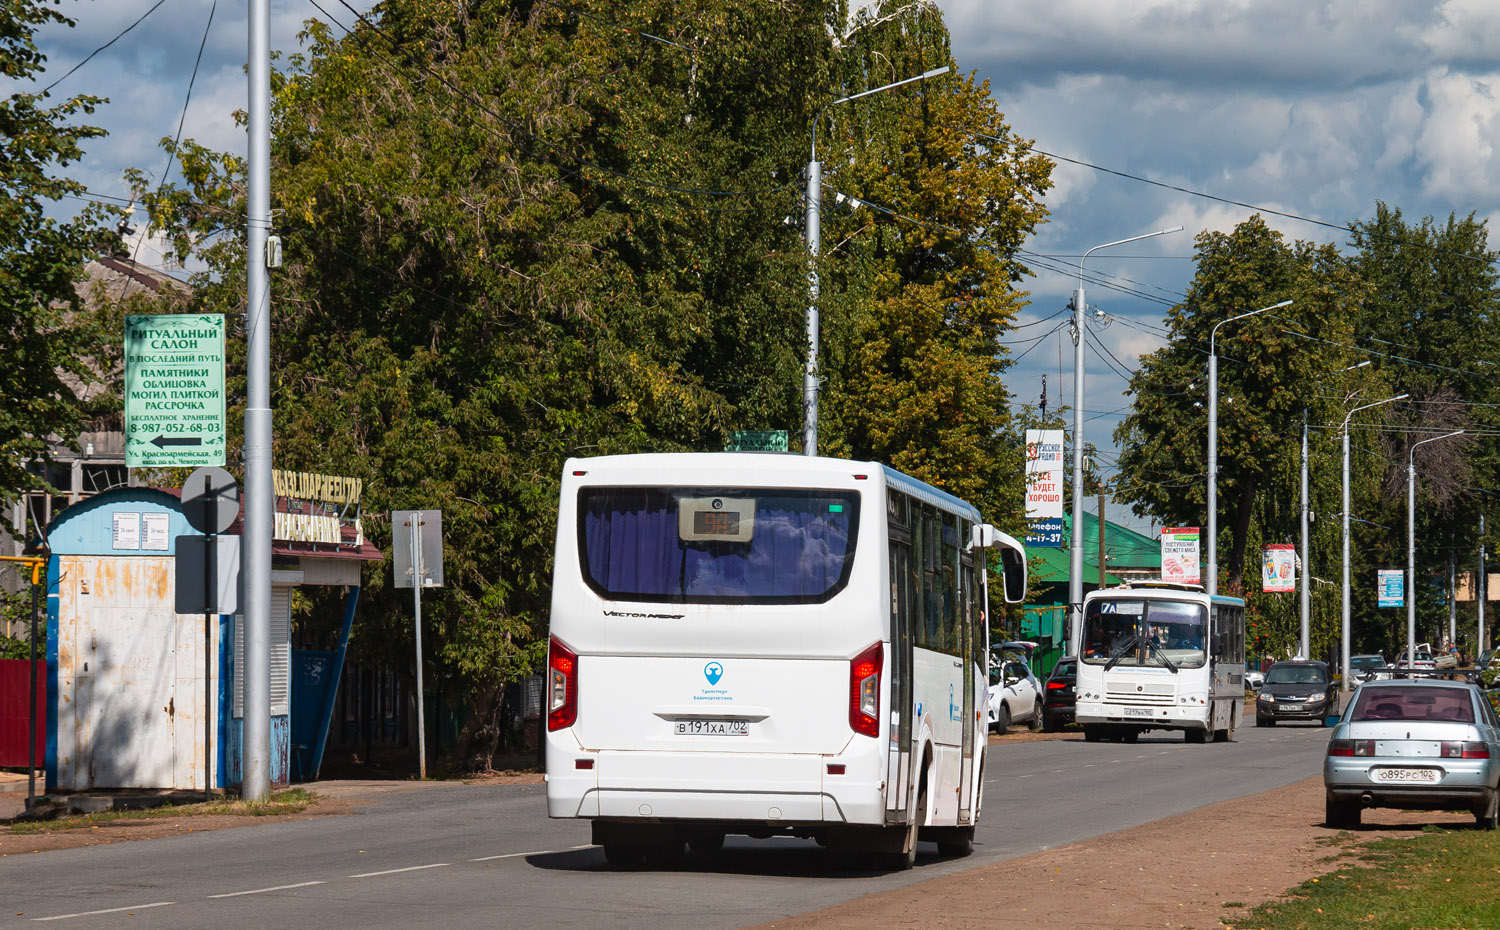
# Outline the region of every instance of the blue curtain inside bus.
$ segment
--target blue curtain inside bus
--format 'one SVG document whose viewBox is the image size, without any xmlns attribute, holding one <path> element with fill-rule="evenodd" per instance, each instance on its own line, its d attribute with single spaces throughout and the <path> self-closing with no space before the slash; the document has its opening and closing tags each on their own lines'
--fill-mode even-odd
<svg viewBox="0 0 1500 930">
<path fill-rule="evenodd" d="M 587 582 L 597 592 L 612 599 L 722 603 L 769 602 L 812 603 L 828 600 L 848 582 L 858 522 L 858 495 L 847 491 L 721 491 L 690 489 L 588 488 L 580 490 L 579 509 L 580 556 Z M 712 495 L 755 501 L 753 536 L 748 542 L 683 541 L 679 534 L 677 499 Z"/>
</svg>

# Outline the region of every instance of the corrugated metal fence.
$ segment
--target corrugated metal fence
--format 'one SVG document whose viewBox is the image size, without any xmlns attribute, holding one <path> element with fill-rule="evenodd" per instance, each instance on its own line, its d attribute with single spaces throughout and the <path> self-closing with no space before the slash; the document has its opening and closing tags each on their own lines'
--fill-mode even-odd
<svg viewBox="0 0 1500 930">
<path fill-rule="evenodd" d="M 0 767 L 25 767 L 28 763 L 27 738 L 28 731 L 27 716 L 30 704 L 27 694 L 31 675 L 29 659 L 0 660 Z M 44 661 L 36 661 L 37 698 L 37 718 L 35 722 L 35 759 L 39 767 L 45 758 L 46 718 L 46 670 Z"/>
</svg>

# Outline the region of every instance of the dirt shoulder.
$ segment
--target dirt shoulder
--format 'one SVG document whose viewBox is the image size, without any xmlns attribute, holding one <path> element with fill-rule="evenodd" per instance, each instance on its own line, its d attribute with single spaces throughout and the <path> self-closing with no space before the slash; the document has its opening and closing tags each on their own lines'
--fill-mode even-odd
<svg viewBox="0 0 1500 930">
<path fill-rule="evenodd" d="M 960 930 L 1047 930 L 1057 928 L 1184 928 L 1219 930 L 1234 927 L 1250 906 L 1274 899 L 1302 882 L 1332 872 L 1347 846 L 1337 841 L 1341 833 L 1322 827 L 1324 794 L 1320 776 L 1280 789 L 1210 806 L 1128 830 L 850 901 L 830 908 L 765 924 L 753 930 L 861 930 L 872 927 Z M 1383 837 L 1418 834 L 1424 824 L 1435 822 L 1463 826 L 1473 823 L 1467 815 L 1379 810 L 1366 817 L 1375 823 L 1362 834 Z"/>
</svg>

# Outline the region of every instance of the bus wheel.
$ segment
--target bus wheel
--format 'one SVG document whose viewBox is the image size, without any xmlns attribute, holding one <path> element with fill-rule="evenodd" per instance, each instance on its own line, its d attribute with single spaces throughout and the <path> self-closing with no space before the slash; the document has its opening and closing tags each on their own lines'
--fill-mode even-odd
<svg viewBox="0 0 1500 930">
<path fill-rule="evenodd" d="M 643 863 L 645 856 L 645 849 L 640 845 L 617 842 L 605 842 L 603 846 L 605 858 L 610 865 L 618 867 L 629 867 L 638 866 Z"/>
<path fill-rule="evenodd" d="M 878 869 L 888 871 L 908 871 L 915 866 L 920 821 L 925 818 L 927 803 L 927 786 L 925 779 L 921 785 L 916 804 L 911 812 L 910 821 L 906 828 L 892 828 L 893 832 L 900 831 L 904 834 L 900 851 L 877 853 L 872 857 L 874 866 Z"/>
<path fill-rule="evenodd" d="M 973 852 L 975 827 L 972 825 L 965 827 L 944 828 L 936 841 L 937 846 L 940 854 L 946 857 L 967 857 Z"/>
<path fill-rule="evenodd" d="M 1195 744 L 1203 744 L 1207 742 L 1209 731 L 1205 729 L 1189 729 L 1184 731 L 1185 737 L 1185 742 Z"/>
<path fill-rule="evenodd" d="M 712 830 L 690 832 L 687 839 L 688 848 L 697 856 L 711 856 L 722 852 L 725 840 L 725 833 Z"/>
<path fill-rule="evenodd" d="M 1140 731 L 1132 729 L 1122 731 L 1121 738 L 1124 743 L 1131 744 L 1137 743 L 1140 735 Z"/>
<path fill-rule="evenodd" d="M 1098 726 L 1085 725 L 1083 728 L 1085 742 L 1098 742 L 1102 740 L 1102 734 Z"/>
</svg>

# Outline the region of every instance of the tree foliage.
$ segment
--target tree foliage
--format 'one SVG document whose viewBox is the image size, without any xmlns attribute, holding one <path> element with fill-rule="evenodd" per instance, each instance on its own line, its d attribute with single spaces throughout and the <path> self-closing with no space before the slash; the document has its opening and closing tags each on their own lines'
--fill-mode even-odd
<svg viewBox="0 0 1500 930">
<path fill-rule="evenodd" d="M 77 117 L 90 115 L 104 99 L 87 95 L 74 96 L 49 106 L 45 94 L 13 93 L 0 101 L 0 280 L 0 458 L 0 500 L 42 483 L 28 471 L 28 463 L 46 459 L 49 438 L 72 441 L 90 413 L 73 389 L 94 379 L 89 363 L 98 345 L 108 340 L 89 315 L 79 313 L 80 301 L 73 287 L 87 260 L 117 240 L 104 226 L 108 212 L 91 204 L 69 221 L 60 222 L 48 216 L 48 206 L 66 196 L 83 194 L 83 185 L 55 174 L 79 158 L 83 141 L 105 135 L 101 129 L 71 122 Z M 49 24 L 71 26 L 73 22 L 41 0 L 17 0 L 0 7 L 0 74 L 13 81 L 27 81 L 40 72 L 46 61 L 33 40 L 37 29 Z"/>
<path fill-rule="evenodd" d="M 1300 510 L 1300 431 L 1304 416 L 1309 426 L 1311 553 L 1314 655 L 1330 655 L 1339 639 L 1343 435 L 1347 426 L 1350 455 L 1351 601 L 1355 647 L 1394 652 L 1405 640 L 1405 614 L 1377 608 L 1372 583 L 1376 569 L 1406 565 L 1407 461 L 1415 443 L 1462 427 L 1480 435 L 1424 445 L 1414 453 L 1418 479 L 1416 594 L 1427 639 L 1438 620 L 1449 556 L 1476 547 L 1477 513 L 1496 474 L 1495 445 L 1485 436 L 1500 398 L 1492 368 L 1500 362 L 1500 339 L 1492 326 L 1499 296 L 1485 225 L 1471 218 L 1409 223 L 1395 210 L 1379 203 L 1373 220 L 1352 225 L 1348 255 L 1308 242 L 1287 243 L 1255 216 L 1226 233 L 1206 232 L 1198 240 L 1198 267 L 1188 299 L 1169 312 L 1170 345 L 1143 359 L 1132 412 L 1115 434 L 1123 448 L 1121 494 L 1138 512 L 1170 523 L 1202 524 L 1206 495 L 1206 358 L 1212 326 L 1232 316 L 1292 297 L 1292 306 L 1220 327 L 1219 483 L 1221 550 L 1230 552 L 1221 582 L 1230 591 L 1244 588 L 1247 556 L 1263 544 L 1296 541 Z M 1250 588 L 1252 650 L 1289 655 L 1299 636 L 1300 617 L 1295 597 L 1263 594 Z M 1380 403 L 1401 393 L 1409 396 L 1399 404 Z"/>
</svg>

